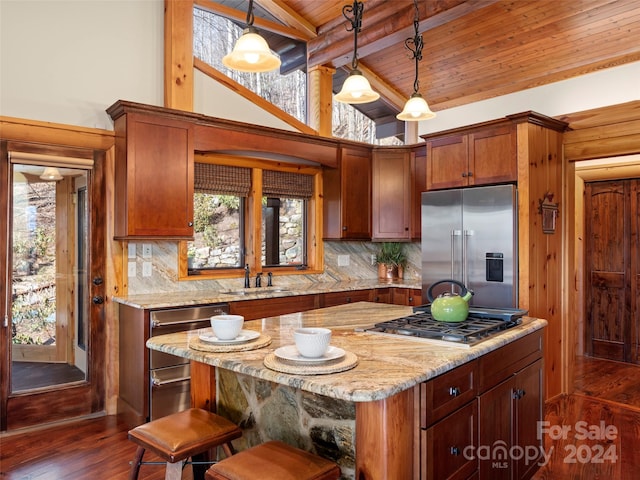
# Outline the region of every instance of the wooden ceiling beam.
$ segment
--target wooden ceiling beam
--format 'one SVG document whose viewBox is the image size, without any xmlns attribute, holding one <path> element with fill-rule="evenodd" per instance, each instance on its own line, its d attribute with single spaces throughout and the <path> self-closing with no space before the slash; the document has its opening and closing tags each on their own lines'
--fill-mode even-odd
<svg viewBox="0 0 640 480">
<path fill-rule="evenodd" d="M 231 8 L 217 3 L 211 0 L 193 0 L 194 6 L 229 19 L 235 21 L 245 23 L 247 12 Z M 303 33 L 295 28 L 287 27 L 271 21 L 255 17 L 253 25 L 260 30 L 263 30 L 279 34 L 292 39 L 305 42 L 310 39 Z"/>
<path fill-rule="evenodd" d="M 415 11 L 413 4 L 403 3 L 400 8 L 396 2 L 383 2 L 375 5 L 370 11 L 363 13 L 362 30 L 358 35 L 358 50 L 360 59 L 397 43 L 403 43 L 405 39 L 411 37 L 415 34 L 413 26 Z M 325 31 L 321 30 L 318 36 L 307 43 L 308 55 L 308 66 L 327 65 L 338 68 L 351 63 L 353 52 L 353 33 L 345 29 L 346 19 Z M 435 3 L 427 2 L 419 3 L 419 31 L 423 32 L 470 14 L 494 3 L 499 0 L 485 0 L 469 2 L 462 0 L 447 0 Z"/>
<path fill-rule="evenodd" d="M 273 16 L 281 21 L 286 25 L 299 31 L 301 35 L 305 36 L 307 41 L 317 36 L 316 27 L 303 17 L 299 15 L 287 5 L 280 0 L 256 0 L 257 4 Z"/>
</svg>

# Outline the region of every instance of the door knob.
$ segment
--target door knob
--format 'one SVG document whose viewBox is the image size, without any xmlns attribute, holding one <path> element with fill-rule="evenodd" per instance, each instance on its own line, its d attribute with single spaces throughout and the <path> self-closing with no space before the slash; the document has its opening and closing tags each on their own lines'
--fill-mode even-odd
<svg viewBox="0 0 640 480">
<path fill-rule="evenodd" d="M 104 302 L 104 297 L 100 296 L 95 296 L 92 298 L 92 302 L 97 305 L 105 303 Z"/>
</svg>

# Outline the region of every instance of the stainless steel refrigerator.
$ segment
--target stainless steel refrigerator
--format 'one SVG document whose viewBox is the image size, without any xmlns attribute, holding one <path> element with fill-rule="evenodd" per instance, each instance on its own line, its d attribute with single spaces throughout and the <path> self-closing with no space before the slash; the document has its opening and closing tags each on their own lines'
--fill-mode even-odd
<svg viewBox="0 0 640 480">
<path fill-rule="evenodd" d="M 514 308 L 518 307 L 517 268 L 517 191 L 514 185 L 492 186 L 446 190 L 422 193 L 422 289 L 423 303 L 428 303 L 427 290 L 436 281 L 447 279 L 457 279 L 475 292 L 470 304 L 476 306 Z M 434 296 L 452 288 L 447 285 L 439 285 L 433 291 Z M 456 286 L 453 291 L 460 291 Z"/>
</svg>

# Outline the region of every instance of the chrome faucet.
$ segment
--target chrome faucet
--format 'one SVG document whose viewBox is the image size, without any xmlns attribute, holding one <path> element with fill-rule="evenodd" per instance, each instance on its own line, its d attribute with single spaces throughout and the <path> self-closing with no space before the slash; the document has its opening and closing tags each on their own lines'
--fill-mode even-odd
<svg viewBox="0 0 640 480">
<path fill-rule="evenodd" d="M 261 280 L 262 272 L 257 272 L 255 282 L 255 287 L 257 288 L 261 287 Z"/>
<path fill-rule="evenodd" d="M 268 272 L 267 288 L 272 286 L 272 279 L 273 275 L 272 272 Z"/>
</svg>

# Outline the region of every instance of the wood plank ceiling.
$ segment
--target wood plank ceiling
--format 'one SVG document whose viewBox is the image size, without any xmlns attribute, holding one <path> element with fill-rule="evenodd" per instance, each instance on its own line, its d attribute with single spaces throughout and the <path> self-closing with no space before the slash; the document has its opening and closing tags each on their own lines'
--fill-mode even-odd
<svg viewBox="0 0 640 480">
<path fill-rule="evenodd" d="M 423 58 L 419 67 L 419 89 L 434 111 L 450 108 L 555 82 L 640 60 L 640 1 L 631 0 L 418 0 L 420 27 L 424 40 Z M 359 65 L 391 112 L 398 112 L 413 90 L 415 67 L 403 40 L 413 36 L 414 0 L 364 0 L 362 30 L 358 37 Z M 346 30 L 347 23 L 341 11 L 351 0 L 255 0 L 257 18 L 261 9 L 281 23 L 278 33 L 282 34 L 282 23 L 298 40 L 306 40 L 309 66 L 322 64 L 348 70 L 351 64 L 353 49 L 353 33 Z M 234 7 L 246 11 L 247 1 L 236 0 Z M 340 87 L 343 75 L 335 75 L 334 90 Z M 259 27 L 269 31 L 269 20 Z M 377 116 L 385 114 L 383 108 Z"/>
</svg>

